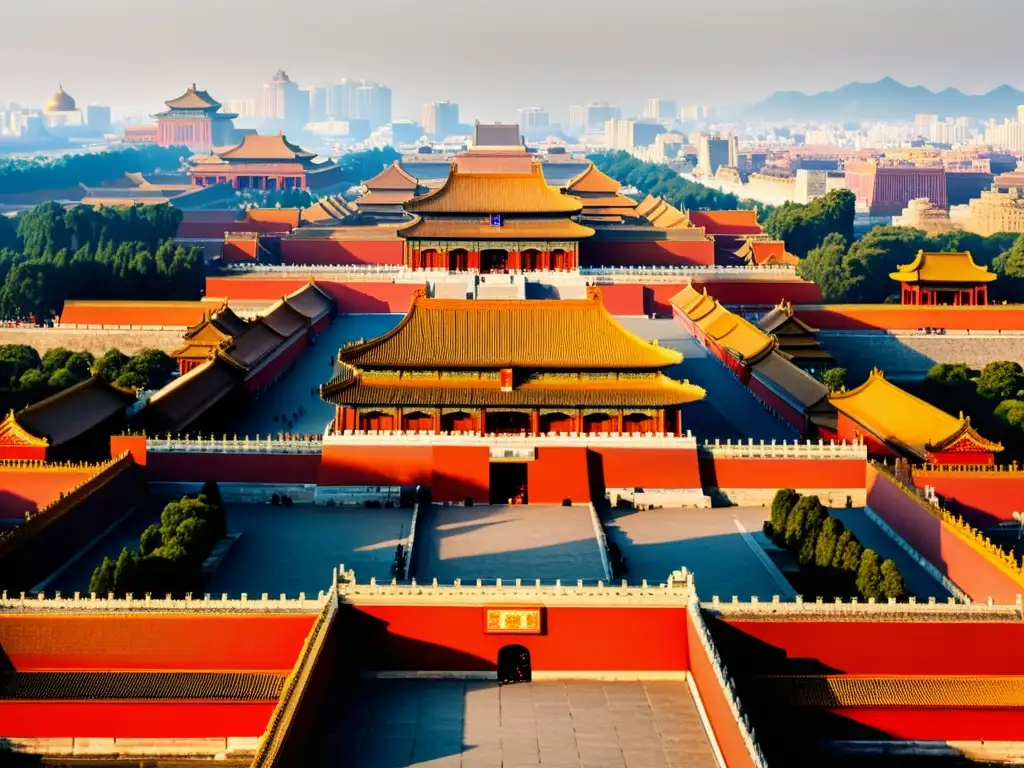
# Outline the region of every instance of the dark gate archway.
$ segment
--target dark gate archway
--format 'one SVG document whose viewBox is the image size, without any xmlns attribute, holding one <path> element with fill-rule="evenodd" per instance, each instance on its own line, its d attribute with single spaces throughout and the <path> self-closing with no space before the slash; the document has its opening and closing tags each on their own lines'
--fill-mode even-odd
<svg viewBox="0 0 1024 768">
<path fill-rule="evenodd" d="M 500 649 L 498 655 L 498 680 L 500 684 L 507 684 L 524 682 L 531 683 L 532 675 L 530 653 L 527 648 L 521 645 L 509 645 Z"/>
</svg>

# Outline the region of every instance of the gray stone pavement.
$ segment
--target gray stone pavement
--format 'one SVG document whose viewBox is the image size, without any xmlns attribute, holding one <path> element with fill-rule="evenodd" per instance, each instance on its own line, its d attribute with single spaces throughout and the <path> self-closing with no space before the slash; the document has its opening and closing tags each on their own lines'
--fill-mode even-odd
<svg viewBox="0 0 1024 768">
<path fill-rule="evenodd" d="M 755 541 L 769 510 L 761 507 L 730 507 L 709 509 L 675 509 L 669 508 L 641 511 L 629 509 L 607 509 L 602 511 L 602 518 L 608 539 L 616 543 L 626 560 L 625 578 L 633 584 L 645 579 L 652 583 L 663 583 L 673 570 L 684 567 L 692 571 L 700 600 L 710 600 L 715 594 L 728 601 L 734 595 L 745 601 L 756 595 L 761 600 L 770 600 L 773 595 L 792 597 L 795 593 L 775 566 L 759 553 L 760 547 Z"/>
<path fill-rule="evenodd" d="M 463 579 L 546 580 L 596 580 L 604 578 L 600 554 L 588 507 L 584 506 L 567 507 L 543 505 L 446 507 L 434 504 L 421 519 L 416 536 L 415 571 L 420 582 L 437 578 L 443 582 Z"/>
<path fill-rule="evenodd" d="M 684 357 L 682 364 L 668 368 L 667 374 L 677 379 L 685 379 L 707 390 L 707 397 L 702 401 L 683 406 L 684 428 L 691 430 L 699 441 L 719 439 L 794 440 L 798 435 L 790 426 L 769 413 L 731 373 L 673 319 L 616 318 L 624 327 L 645 340 L 657 339 L 661 345 L 682 352 Z"/>
<path fill-rule="evenodd" d="M 555 768 L 713 768 L 717 761 L 685 682 L 621 682 L 557 681 L 501 686 L 496 683 L 431 680 L 380 680 L 359 682 L 346 691 L 336 711 L 344 715 L 329 720 L 311 765 L 356 768 L 509 768 L 532 766 Z"/>
<path fill-rule="evenodd" d="M 856 535 L 864 547 L 874 549 L 883 560 L 893 558 L 903 575 L 909 591 L 920 599 L 935 597 L 942 600 L 950 596 L 949 591 L 891 539 L 875 522 L 865 515 L 862 508 L 832 510 L 832 513 L 850 530 Z"/>
<path fill-rule="evenodd" d="M 293 596 L 301 592 L 313 595 L 330 587 L 333 568 L 343 564 L 354 571 L 360 582 L 366 582 L 372 577 L 390 580 L 395 550 L 400 538 L 409 536 L 411 509 L 330 508 L 321 506 L 297 505 L 288 508 L 253 504 L 228 504 L 228 530 L 233 533 L 241 532 L 242 536 L 209 580 L 207 591 L 215 595 L 226 593 L 235 596 L 243 592 L 256 597 L 265 592 L 273 596 L 283 593 Z"/>
<path fill-rule="evenodd" d="M 305 350 L 296 362 L 296 366 L 262 396 L 250 403 L 245 412 L 226 432 L 241 435 L 263 435 L 289 432 L 303 434 L 322 433 L 334 414 L 334 407 L 319 399 L 318 388 L 335 375 L 337 352 L 344 343 L 361 339 L 370 339 L 383 334 L 392 329 L 404 316 L 399 314 L 382 315 L 349 315 L 337 317 L 330 326 L 320 334 L 315 345 Z M 288 428 L 286 418 L 293 425 Z"/>
</svg>

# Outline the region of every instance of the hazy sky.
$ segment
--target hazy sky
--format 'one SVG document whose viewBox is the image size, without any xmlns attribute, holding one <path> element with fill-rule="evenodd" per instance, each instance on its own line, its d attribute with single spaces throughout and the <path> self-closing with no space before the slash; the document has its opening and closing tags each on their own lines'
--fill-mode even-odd
<svg viewBox="0 0 1024 768">
<path fill-rule="evenodd" d="M 909 84 L 983 92 L 1005 83 L 1024 89 L 1024 0 L 510 0 L 92 0 L 0 0 L 0 103 L 11 101 L 40 106 L 59 83 L 83 105 L 90 102 L 111 104 L 116 112 L 155 111 L 194 81 L 220 100 L 252 97 L 277 68 L 283 68 L 303 87 L 346 77 L 375 79 L 393 87 L 395 116 L 418 117 L 421 102 L 448 99 L 461 103 L 464 117 L 511 121 L 518 106 L 546 106 L 556 119 L 564 119 L 569 104 L 604 99 L 635 113 L 648 97 L 660 96 L 686 103 L 722 103 L 757 100 L 778 89 L 823 90 L 854 80 L 875 80 L 887 75 Z"/>
</svg>

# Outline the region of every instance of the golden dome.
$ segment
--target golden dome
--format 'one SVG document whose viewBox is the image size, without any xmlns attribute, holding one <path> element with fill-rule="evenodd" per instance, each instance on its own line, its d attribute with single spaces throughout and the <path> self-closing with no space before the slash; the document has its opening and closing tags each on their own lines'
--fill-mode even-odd
<svg viewBox="0 0 1024 768">
<path fill-rule="evenodd" d="M 74 99 L 64 91 L 61 85 L 59 90 L 47 101 L 43 111 L 47 113 L 74 111 L 77 107 Z"/>
</svg>

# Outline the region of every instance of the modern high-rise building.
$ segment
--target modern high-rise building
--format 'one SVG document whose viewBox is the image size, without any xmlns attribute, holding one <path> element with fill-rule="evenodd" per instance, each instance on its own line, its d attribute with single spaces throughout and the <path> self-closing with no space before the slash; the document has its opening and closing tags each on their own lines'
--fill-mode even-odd
<svg viewBox="0 0 1024 768">
<path fill-rule="evenodd" d="M 621 112 L 619 108 L 612 106 L 605 102 L 595 102 L 587 105 L 586 110 L 586 120 L 585 127 L 588 132 L 601 132 L 605 130 L 606 124 L 609 120 L 618 120 L 621 116 Z"/>
<path fill-rule="evenodd" d="M 327 115 L 335 120 L 347 120 L 355 113 L 355 91 L 359 84 L 355 81 L 347 79 L 342 79 L 328 87 L 327 106 Z"/>
<path fill-rule="evenodd" d="M 546 109 L 538 107 L 526 107 L 518 110 L 518 123 L 522 131 L 526 133 L 548 128 L 550 124 L 550 118 L 549 113 Z"/>
<path fill-rule="evenodd" d="M 421 110 L 421 122 L 424 133 L 431 137 L 442 139 L 457 133 L 459 129 L 460 119 L 458 104 L 448 101 L 441 101 L 423 104 Z"/>
<path fill-rule="evenodd" d="M 260 117 L 269 120 L 284 121 L 288 118 L 289 107 L 293 108 L 300 100 L 304 100 L 307 105 L 306 111 L 308 112 L 308 98 L 302 93 L 297 84 L 292 81 L 284 70 L 278 70 L 268 83 L 264 83 L 261 89 L 260 106 Z"/>
<path fill-rule="evenodd" d="M 878 160 L 848 161 L 845 166 L 846 185 L 856 196 L 857 209 L 876 215 L 900 215 L 912 199 L 926 198 L 942 209 L 948 208 L 946 174 L 943 166 L 923 167 L 900 161 Z"/>
<path fill-rule="evenodd" d="M 1017 110 L 1017 118 L 1018 122 L 1024 123 L 1024 105 L 1018 105 Z"/>
<path fill-rule="evenodd" d="M 574 104 L 569 107 L 568 127 L 571 129 L 585 129 L 587 125 L 587 107 L 583 105 L 578 105 Z"/>
<path fill-rule="evenodd" d="M 362 81 L 355 90 L 354 111 L 353 118 L 367 120 L 372 128 L 391 123 L 391 103 L 392 97 L 391 90 L 388 86 L 368 81 Z"/>
<path fill-rule="evenodd" d="M 323 121 L 327 118 L 328 88 L 325 86 L 314 86 L 307 90 L 309 98 L 309 118 L 310 122 L 318 122 Z"/>
<path fill-rule="evenodd" d="M 712 177 L 721 166 L 735 167 L 739 166 L 737 138 L 731 135 L 724 136 L 708 134 L 700 134 L 698 145 L 698 162 L 696 171 L 697 175 Z"/>
<path fill-rule="evenodd" d="M 647 100 L 643 117 L 657 121 L 673 121 L 677 118 L 678 112 L 678 108 L 676 102 L 672 100 L 657 98 L 651 98 Z"/>
<path fill-rule="evenodd" d="M 254 118 L 259 116 L 255 99 L 250 98 L 248 99 L 240 99 L 224 100 L 223 107 L 226 112 L 237 114 L 241 118 Z"/>
<path fill-rule="evenodd" d="M 611 119 L 606 122 L 605 133 L 605 143 L 609 148 L 631 152 L 639 147 L 646 147 L 654 144 L 657 136 L 666 132 L 665 128 L 661 123 L 626 119 Z"/>
<path fill-rule="evenodd" d="M 112 122 L 110 106 L 100 105 L 87 105 L 84 110 L 84 122 L 91 132 L 105 134 L 110 132 Z"/>
<path fill-rule="evenodd" d="M 684 105 L 679 108 L 678 117 L 681 122 L 696 122 L 707 118 L 708 114 L 708 107 L 699 105 Z"/>
</svg>

